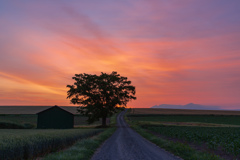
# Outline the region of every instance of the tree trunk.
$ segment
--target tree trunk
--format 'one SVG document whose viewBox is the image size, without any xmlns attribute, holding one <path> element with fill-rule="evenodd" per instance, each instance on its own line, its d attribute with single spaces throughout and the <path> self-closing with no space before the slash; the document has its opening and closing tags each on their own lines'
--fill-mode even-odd
<svg viewBox="0 0 240 160">
<path fill-rule="evenodd" d="M 106 116 L 103 116 L 102 119 L 102 126 L 106 126 Z"/>
</svg>

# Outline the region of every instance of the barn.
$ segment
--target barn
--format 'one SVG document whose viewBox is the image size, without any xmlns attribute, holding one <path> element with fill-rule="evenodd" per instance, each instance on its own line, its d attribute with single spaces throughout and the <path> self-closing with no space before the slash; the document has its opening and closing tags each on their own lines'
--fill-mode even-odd
<svg viewBox="0 0 240 160">
<path fill-rule="evenodd" d="M 55 105 L 55 106 L 52 107 L 42 111 L 38 113 L 37 112 L 38 117 L 37 122 L 37 128 L 40 129 L 66 129 L 73 128 L 74 124 L 74 114 L 71 113 Z"/>
</svg>

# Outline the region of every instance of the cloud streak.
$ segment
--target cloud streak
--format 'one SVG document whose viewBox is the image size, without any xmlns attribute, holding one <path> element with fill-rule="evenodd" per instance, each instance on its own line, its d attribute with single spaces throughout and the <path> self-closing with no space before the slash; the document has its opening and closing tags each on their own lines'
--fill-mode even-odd
<svg viewBox="0 0 240 160">
<path fill-rule="evenodd" d="M 238 7 L 240 3 L 236 0 L 227 3 L 219 0 L 209 2 L 199 1 L 161 1 L 127 1 L 123 2 L 116 2 L 102 1 L 102 5 L 93 3 L 76 1 L 68 2 L 62 1 L 54 2 L 44 1 L 24 3 L 12 2 L 0 2 L 5 9 L 1 10 L 0 33 L 0 56 L 1 60 L 0 67 L 1 100 L 0 105 L 55 105 L 70 105 L 66 97 L 66 85 L 72 83 L 71 77 L 76 73 L 95 73 L 117 71 L 122 75 L 128 77 L 136 85 L 138 100 L 128 104 L 134 107 L 150 107 L 161 103 L 176 104 L 186 104 L 192 102 L 200 104 L 224 106 L 229 109 L 238 108 L 240 104 L 238 96 L 240 88 L 239 79 L 240 61 L 239 32 L 240 24 Z"/>
</svg>

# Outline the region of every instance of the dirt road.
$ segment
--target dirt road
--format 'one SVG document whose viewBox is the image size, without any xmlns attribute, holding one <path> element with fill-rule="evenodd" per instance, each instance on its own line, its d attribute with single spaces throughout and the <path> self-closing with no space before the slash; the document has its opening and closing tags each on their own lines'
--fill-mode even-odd
<svg viewBox="0 0 240 160">
<path fill-rule="evenodd" d="M 118 115 L 117 120 L 117 124 L 118 128 L 114 134 L 107 140 L 104 143 L 98 150 L 94 155 L 91 160 L 180 160 L 180 158 L 176 157 L 155 145 L 144 138 L 130 128 L 124 120 L 123 115 L 124 115 L 126 111 L 123 111 Z"/>
</svg>

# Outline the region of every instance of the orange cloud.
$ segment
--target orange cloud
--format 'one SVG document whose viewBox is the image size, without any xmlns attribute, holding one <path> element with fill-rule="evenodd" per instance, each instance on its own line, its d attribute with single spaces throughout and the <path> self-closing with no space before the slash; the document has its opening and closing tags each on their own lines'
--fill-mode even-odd
<svg viewBox="0 0 240 160">
<path fill-rule="evenodd" d="M 0 43 L 1 53 L 0 74 L 1 100 L 0 105 L 26 105 L 48 105 L 52 104 L 69 105 L 69 100 L 66 100 L 66 85 L 74 82 L 70 78 L 77 73 L 95 73 L 117 71 L 122 75 L 127 77 L 136 85 L 137 93 L 137 100 L 128 104 L 134 107 L 150 107 L 154 105 L 164 103 L 179 104 L 194 103 L 219 105 L 224 104 L 240 104 L 239 97 L 239 70 L 240 66 L 239 25 L 235 14 L 231 13 L 233 6 L 229 3 L 223 6 L 208 2 L 207 8 L 204 1 L 169 2 L 152 0 L 148 2 L 130 2 L 126 5 L 120 2 L 112 3 L 106 3 L 102 5 L 91 4 L 86 2 L 56 3 L 51 2 L 47 5 L 43 2 L 23 4 L 19 3 L 7 3 L 6 7 L 13 5 L 17 10 L 10 12 L 10 8 L 2 14 Z"/>
</svg>

